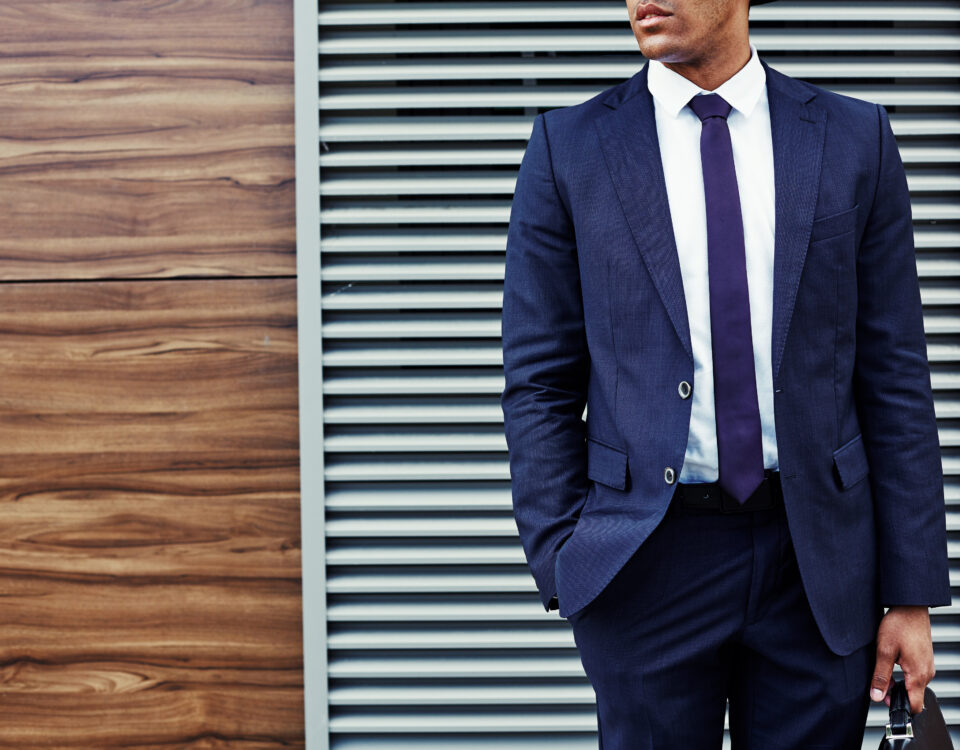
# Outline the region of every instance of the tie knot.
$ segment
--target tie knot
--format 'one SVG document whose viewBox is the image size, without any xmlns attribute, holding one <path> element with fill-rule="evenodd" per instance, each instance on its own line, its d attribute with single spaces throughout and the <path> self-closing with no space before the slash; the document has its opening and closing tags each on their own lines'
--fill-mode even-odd
<svg viewBox="0 0 960 750">
<path fill-rule="evenodd" d="M 711 117 L 719 117 L 726 119 L 732 108 L 719 94 L 712 93 L 710 94 L 698 94 L 691 98 L 689 105 L 696 115 L 703 121 Z"/>
</svg>

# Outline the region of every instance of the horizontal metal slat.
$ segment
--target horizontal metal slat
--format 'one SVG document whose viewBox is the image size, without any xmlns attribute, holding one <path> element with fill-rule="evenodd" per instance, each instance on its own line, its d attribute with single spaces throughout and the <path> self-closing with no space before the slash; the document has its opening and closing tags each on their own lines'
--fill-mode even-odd
<svg viewBox="0 0 960 750">
<path fill-rule="evenodd" d="M 330 691 L 330 705 L 356 705 L 373 706 L 388 705 L 445 706 L 468 705 L 488 706 L 507 705 L 563 705 L 592 704 L 596 697 L 589 683 L 573 684 L 555 684 L 519 685 L 502 684 L 492 685 L 483 684 L 465 685 L 451 682 L 447 684 L 428 686 L 391 685 L 387 684 L 373 686 L 361 685 L 337 686 Z"/>
<path fill-rule="evenodd" d="M 528 711 L 522 713 L 506 712 L 491 716 L 475 712 L 453 713 L 445 712 L 426 717 L 405 712 L 386 714 L 365 712 L 353 718 L 337 715 L 331 716 L 328 727 L 332 733 L 356 732 L 365 734 L 380 733 L 393 735 L 399 733 L 487 733 L 498 734 L 508 732 L 585 732 L 594 733 L 596 729 L 596 712 L 588 709 L 580 712 L 567 711 L 562 714 L 544 714 Z"/>
<path fill-rule="evenodd" d="M 502 255 L 486 255 L 473 254 L 468 256 L 454 257 L 409 256 L 401 258 L 392 257 L 382 258 L 326 258 L 321 270 L 321 277 L 324 282 L 352 281 L 357 282 L 387 281 L 396 282 L 421 281 L 482 281 L 503 281 L 504 260 Z M 951 267 L 944 261 L 930 267 L 942 270 Z M 383 289 L 391 288 L 384 284 Z"/>
<path fill-rule="evenodd" d="M 333 518 L 328 520 L 325 530 L 327 537 L 407 538 L 412 539 L 481 537 L 486 538 L 499 537 L 507 540 L 516 538 L 516 526 L 512 517 L 505 515 L 499 518 L 484 515 L 472 516 L 465 513 L 459 513 L 452 517 L 431 517 L 422 515 L 406 518 L 365 516 L 361 518 Z M 449 557 L 431 546 L 414 552 L 427 556 Z M 364 564 L 375 564 L 372 560 Z M 394 551 L 388 554 L 398 554 Z"/>
<path fill-rule="evenodd" d="M 960 373 L 956 372 L 949 372 L 935 371 L 930 374 L 934 390 L 960 390 Z"/>
<path fill-rule="evenodd" d="M 421 228 L 390 228 L 372 232 L 368 229 L 362 228 L 351 234 L 337 234 L 339 230 L 330 228 L 321 239 L 321 255 L 367 254 L 386 252 L 394 253 L 417 252 L 439 253 L 504 251 L 506 244 L 506 229 L 487 227 L 464 229 L 445 227 L 425 227 Z M 322 258 L 325 265 L 328 258 Z"/>
<path fill-rule="evenodd" d="M 470 677 L 519 679 L 570 678 L 579 680 L 584 678 L 583 668 L 575 650 L 569 648 L 569 652 L 562 655 L 526 655 L 516 654 L 506 657 L 485 654 L 483 660 L 475 657 L 460 657 L 450 654 L 433 654 L 419 655 L 415 658 L 408 655 L 399 655 L 391 658 L 386 655 L 348 657 L 340 655 L 332 655 L 329 663 L 329 676 L 335 680 L 367 680 L 388 678 L 409 679 L 414 682 L 441 679 Z M 544 621 L 550 618 L 559 619 L 556 614 L 544 613 Z M 422 665 L 422 670 L 417 669 L 418 664 Z"/>
<path fill-rule="evenodd" d="M 318 16 L 319 27 L 428 24 L 432 25 L 511 24 L 577 23 L 584 24 L 627 22 L 627 11 L 623 6 L 580 2 L 551 2 L 547 14 L 542 3 L 534 2 L 463 2 L 447 4 L 407 2 L 403 3 L 323 4 Z M 955 3 L 911 0 L 906 19 L 903 2 L 845 2 L 786 0 L 774 5 L 751 8 L 751 23 L 776 21 L 811 22 L 889 21 L 898 22 L 960 22 L 960 10 Z"/>
<path fill-rule="evenodd" d="M 502 256 L 483 256 L 476 254 L 463 257 L 408 256 L 404 258 L 326 259 L 321 271 L 323 281 L 332 284 L 339 282 L 354 283 L 364 282 L 367 286 L 359 289 L 354 286 L 347 290 L 339 286 L 330 293 L 341 290 L 359 294 L 398 291 L 402 290 L 399 283 L 394 285 L 384 284 L 374 286 L 371 282 L 437 282 L 492 281 L 503 282 L 504 262 Z M 917 259 L 918 272 L 921 278 L 936 279 L 950 277 L 960 277 L 960 257 L 953 255 L 921 255 Z M 436 291 L 435 287 L 424 286 L 423 291 Z"/>
<path fill-rule="evenodd" d="M 339 406 L 329 406 L 324 409 L 324 422 L 333 425 L 398 424 L 486 424 L 502 422 L 502 413 L 499 403 L 481 404 L 460 403 L 445 405 L 424 404 L 419 406 L 411 406 L 403 404 L 383 404 L 379 399 L 363 405 Z M 960 418 L 960 399 L 941 396 L 935 393 L 935 407 L 938 418 L 944 419 Z M 440 364 L 451 365 L 456 363 L 440 360 Z M 949 361 L 954 365 L 958 358 L 954 357 Z M 931 356 L 931 361 L 937 361 Z"/>
<path fill-rule="evenodd" d="M 391 173 L 366 173 L 361 176 L 346 177 L 338 176 L 328 177 L 321 182 L 321 195 L 336 196 L 374 196 L 439 194 L 462 195 L 513 194 L 517 174 L 513 171 L 478 170 L 474 172 L 454 173 L 421 172 Z"/>
<path fill-rule="evenodd" d="M 407 285 L 368 284 L 361 287 L 350 285 L 334 288 L 323 295 L 321 308 L 331 310 L 373 310 L 426 309 L 499 309 L 502 304 L 502 290 L 499 285 L 485 284 L 470 285 L 452 282 L 448 284 L 436 285 L 411 284 Z"/>
<path fill-rule="evenodd" d="M 499 366 L 504 362 L 500 344 L 485 345 L 479 342 L 468 342 L 463 345 L 439 342 L 426 344 L 401 346 L 352 346 L 346 341 L 343 347 L 327 347 L 323 352 L 323 367 L 380 368 L 418 366 Z M 928 345 L 928 355 L 931 362 L 960 362 L 955 346 L 932 343 Z M 933 390 L 960 389 L 960 375 L 935 371 L 933 375 Z M 483 390 L 478 392 L 487 393 L 486 386 L 493 385 L 492 381 L 483 380 Z M 346 393 L 349 391 L 330 391 L 330 393 Z M 462 393 L 459 389 L 451 392 Z"/>
<path fill-rule="evenodd" d="M 436 717 L 411 716 L 402 712 L 393 715 L 400 723 L 392 724 L 392 718 L 379 718 L 370 722 L 369 730 L 364 730 L 366 715 L 358 716 L 351 722 L 340 716 L 333 716 L 330 721 L 331 750 L 383 750 L 385 741 L 392 748 L 426 750 L 431 747 L 446 748 L 456 747 L 460 750 L 490 750 L 494 742 L 528 750 L 592 750 L 596 748 L 596 711 L 586 710 L 581 713 L 566 713 L 561 720 L 553 719 L 551 714 L 536 716 L 530 713 L 505 712 L 501 715 L 486 716 L 471 714 L 452 716 L 445 712 Z M 876 727 L 876 734 L 863 739 L 861 750 L 874 750 L 882 736 L 879 710 L 869 725 Z M 582 744 L 559 745 L 553 738 L 576 733 L 583 734 Z M 342 743 L 337 737 L 349 733 L 357 733 L 365 737 L 363 741 L 355 743 Z M 463 738 L 475 733 L 489 735 L 491 743 L 485 746 L 478 741 Z M 945 708 L 942 713 L 952 724 L 960 712 L 952 712 Z M 365 736 L 378 733 L 390 738 L 377 742 Z M 729 750 L 731 745 L 725 733 L 719 750 Z M 436 742 L 429 744 L 424 741 L 424 734 L 437 734 Z M 403 734 L 408 734 L 409 738 L 404 741 Z"/>
<path fill-rule="evenodd" d="M 496 630 L 488 628 L 460 627 L 447 623 L 442 629 L 425 627 L 420 630 L 413 630 L 384 627 L 330 634 L 328 644 L 331 651 L 345 650 L 373 652 L 386 650 L 401 652 L 408 650 L 441 651 L 448 650 L 459 651 L 520 649 L 541 650 L 568 648 L 575 644 L 569 628 L 536 629 L 503 627 Z"/>
<path fill-rule="evenodd" d="M 362 574 L 346 574 L 335 568 L 329 572 L 327 589 L 329 594 L 402 593 L 454 593 L 458 594 L 507 592 L 531 593 L 537 590 L 528 570 L 518 566 L 515 572 L 493 572 L 482 570 L 463 570 L 447 572 L 435 569 L 408 573 L 395 572 L 376 574 L 367 571 Z"/>
<path fill-rule="evenodd" d="M 321 153 L 320 164 L 321 170 L 332 170 L 361 167 L 438 166 L 454 168 L 477 165 L 489 166 L 502 165 L 518 167 L 524 152 L 523 148 L 493 148 L 478 144 L 473 148 L 462 148 L 412 147 L 408 149 L 394 149 L 386 150 L 374 149 L 340 148 L 335 152 Z M 946 144 L 930 145 L 925 144 L 903 143 L 899 148 L 903 161 L 907 164 L 919 163 L 942 164 L 960 162 L 960 146 Z"/>
<path fill-rule="evenodd" d="M 321 154 L 320 167 L 330 169 L 349 167 L 418 166 L 504 165 L 519 166 L 524 152 L 524 148 L 490 148 L 479 145 L 475 148 L 446 149 L 432 148 L 419 148 L 383 150 L 338 149 L 337 152 Z M 948 149 L 943 149 L 943 154 L 949 154 Z"/>
<path fill-rule="evenodd" d="M 380 455 L 374 460 L 344 459 L 331 461 L 325 472 L 325 478 L 329 481 L 357 482 L 364 481 L 377 481 L 390 482 L 414 480 L 445 480 L 468 481 L 509 480 L 509 468 L 507 462 L 498 462 L 494 459 L 467 458 L 461 457 L 444 461 L 415 456 L 411 454 L 403 461 L 389 460 Z M 942 462 L 945 474 L 949 476 L 960 476 L 960 457 L 945 455 Z"/>
<path fill-rule="evenodd" d="M 338 316 L 338 319 L 329 319 L 320 327 L 324 338 L 360 339 L 364 338 L 387 339 L 399 337 L 408 338 L 471 338 L 480 337 L 499 338 L 501 331 L 501 319 L 499 314 L 447 315 L 438 312 L 427 317 L 408 313 L 396 313 L 384 318 Z"/>
<path fill-rule="evenodd" d="M 392 172 L 367 172 L 361 175 L 328 177 L 321 181 L 320 196 L 378 196 L 456 195 L 461 196 L 513 195 L 517 176 L 515 171 L 476 170 L 459 173 L 452 171 L 441 173 L 433 171 L 396 173 Z M 939 192 L 960 190 L 960 173 L 942 169 L 932 170 L 913 170 L 907 169 L 908 186 L 912 192 Z"/>
<path fill-rule="evenodd" d="M 380 114 L 369 116 L 340 116 L 324 113 L 320 126 L 320 140 L 331 143 L 350 142 L 388 142 L 399 143 L 415 141 L 435 142 L 466 141 L 478 141 L 491 142 L 507 140 L 526 142 L 531 134 L 533 117 L 512 115 L 495 116 L 489 115 L 468 116 L 458 115 L 439 117 L 414 116 L 401 118 Z M 893 131 L 898 136 L 944 136 L 960 134 L 960 115 L 946 113 L 898 114 L 889 115 Z"/>
<path fill-rule="evenodd" d="M 391 623 L 412 622 L 464 622 L 468 623 L 483 622 L 520 622 L 546 627 L 565 627 L 564 622 L 554 613 L 554 618 L 544 617 L 544 608 L 536 599 L 521 595 L 504 596 L 501 592 L 487 595 L 475 595 L 463 600 L 442 599 L 430 596 L 405 596 L 400 600 L 379 597 L 359 598 L 339 596 L 333 597 L 327 613 L 331 622 Z"/>
<path fill-rule="evenodd" d="M 960 256 L 953 254 L 941 254 L 922 254 L 918 257 L 917 262 L 918 272 L 921 278 L 960 277 Z"/>
<path fill-rule="evenodd" d="M 352 431 L 328 432 L 324 440 L 324 450 L 329 453 L 461 453 L 506 451 L 507 447 L 502 429 L 484 431 L 481 424 L 443 428 L 440 424 L 434 423 L 419 430 L 413 427 L 389 429 L 378 425 L 379 431 L 368 430 L 359 425 Z M 939 428 L 940 446 L 945 447 L 960 447 L 960 429 L 944 425 Z"/>
<path fill-rule="evenodd" d="M 514 140 L 526 142 L 531 134 L 533 117 L 521 116 L 461 116 L 445 117 L 441 118 L 420 116 L 399 118 L 381 115 L 369 117 L 344 117 L 332 116 L 325 113 L 321 119 L 320 130 L 321 141 L 334 142 L 381 142 L 396 143 L 412 141 L 481 141 Z"/>
<path fill-rule="evenodd" d="M 342 88 L 330 89 L 318 98 L 320 110 L 391 110 L 414 109 L 513 108 L 529 107 L 552 108 L 576 105 L 599 94 L 606 87 L 597 85 L 584 86 L 576 85 L 541 85 L 527 87 L 507 86 L 498 87 L 475 85 L 455 87 L 427 86 L 400 88 Z M 883 106 L 940 107 L 957 106 L 960 102 L 960 92 L 952 87 L 875 85 L 871 84 L 851 85 L 826 87 L 835 93 L 882 104 Z"/>
<path fill-rule="evenodd" d="M 389 747 L 393 750 L 450 750 L 453 746 L 459 750 L 500 750 L 506 743 L 512 748 L 522 748 L 526 750 L 597 750 L 597 737 L 592 734 L 571 733 L 567 734 L 547 731 L 538 734 L 472 735 L 459 734 L 415 735 L 398 735 L 389 739 Z M 330 750 L 384 750 L 384 737 L 347 734 L 336 734 L 331 737 Z M 860 750 L 875 750 L 883 734 L 881 712 L 869 714 L 868 726 L 873 728 L 866 732 Z M 720 750 L 732 750 L 729 735 L 725 732 Z M 954 747 L 960 745 L 960 732 L 954 731 L 952 735 Z"/>
<path fill-rule="evenodd" d="M 960 418 L 960 400 L 953 399 L 946 403 L 938 401 L 935 404 L 935 414 L 938 419 L 956 419 Z"/>
<path fill-rule="evenodd" d="M 325 83 L 417 81 L 461 81 L 510 79 L 563 80 L 601 79 L 618 82 L 630 77 L 644 65 L 646 60 L 636 52 L 631 55 L 578 60 L 550 57 L 513 59 L 493 58 L 445 59 L 440 66 L 433 60 L 401 59 L 393 61 L 388 65 L 357 62 L 332 61 L 320 70 L 319 81 Z M 830 78 L 894 78 L 900 80 L 915 78 L 960 78 L 960 62 L 931 58 L 897 58 L 864 56 L 838 63 L 834 57 L 819 59 L 778 57 L 769 62 L 774 68 L 789 76 L 806 79 Z"/>
<path fill-rule="evenodd" d="M 331 256 L 358 255 L 362 256 L 346 261 L 360 263 L 368 261 L 363 256 L 378 253 L 434 253 L 443 254 L 504 252 L 506 245 L 506 227 L 476 227 L 458 230 L 450 227 L 408 227 L 383 229 L 377 231 L 361 228 L 350 234 L 338 233 L 343 231 L 329 227 L 321 239 L 321 251 L 325 267 Z M 914 233 L 916 247 L 921 250 L 952 249 L 960 248 L 960 230 L 926 225 L 916 225 Z"/>
<path fill-rule="evenodd" d="M 592 735 L 596 732 L 596 710 L 590 707 L 578 712 L 567 707 L 561 712 L 542 712 L 527 710 L 522 712 L 506 711 L 496 713 L 477 710 L 473 712 L 452 712 L 446 711 L 420 715 L 408 709 L 394 712 L 363 712 L 354 717 L 337 715 L 331 717 L 330 728 L 332 733 L 355 732 L 365 734 L 379 733 L 390 734 L 458 733 L 481 733 L 497 735 L 508 733 L 526 732 L 539 734 L 557 732 L 586 732 Z M 870 707 L 868 714 L 873 713 L 870 722 L 872 726 L 882 726 L 887 708 L 879 705 Z M 942 706 L 943 717 L 952 724 L 960 719 L 960 711 L 949 706 Z M 484 677 L 489 674 L 483 669 L 477 676 Z"/>
<path fill-rule="evenodd" d="M 326 565 L 331 568 L 341 566 L 429 566 L 471 565 L 524 566 L 526 562 L 522 548 L 501 546 L 468 547 L 456 546 L 439 549 L 424 545 L 420 548 L 400 548 L 394 545 L 382 549 L 366 543 L 347 549 L 337 549 L 327 552 Z M 516 536 L 516 526 L 511 519 L 513 530 L 506 536 L 513 540 Z"/>
<path fill-rule="evenodd" d="M 479 529 L 472 533 L 460 533 L 455 529 L 449 529 L 446 534 L 425 534 L 426 539 L 432 536 L 442 536 L 458 539 L 459 545 L 441 547 L 424 544 L 419 547 L 415 544 L 405 547 L 394 544 L 384 547 L 378 547 L 368 542 L 368 537 L 386 537 L 399 540 L 412 539 L 415 543 L 424 541 L 411 532 L 394 535 L 382 530 L 383 522 L 377 525 L 378 533 L 364 533 L 364 527 L 357 527 L 352 533 L 342 530 L 328 534 L 328 539 L 341 542 L 352 537 L 364 540 L 354 546 L 329 550 L 326 559 L 327 567 L 425 567 L 462 565 L 485 566 L 516 566 L 522 569 L 527 563 L 521 546 L 487 545 L 464 545 L 462 540 L 473 537 L 492 538 L 499 537 L 504 541 L 516 540 L 516 526 L 511 516 L 506 524 L 509 528 L 500 530 L 499 534 L 492 531 L 481 534 Z M 960 641 L 960 637 L 955 629 L 944 626 L 939 632 L 941 640 Z M 960 561 L 960 552 L 956 544 L 950 543 L 950 556 L 952 561 Z M 955 520 L 948 524 L 948 531 L 956 531 L 959 527 Z M 468 519 L 464 523 L 475 524 Z"/>
<path fill-rule="evenodd" d="M 374 460 L 331 459 L 326 462 L 324 476 L 327 481 L 383 481 L 428 480 L 483 481 L 490 480 L 509 480 L 508 461 L 473 457 L 469 459 L 453 454 L 449 460 L 441 461 L 410 454 L 403 461 L 389 460 L 380 455 Z"/>
<path fill-rule="evenodd" d="M 402 511 L 411 513 L 451 512 L 466 513 L 479 511 L 508 513 L 512 511 L 512 499 L 508 479 L 501 483 L 479 484 L 475 482 L 461 483 L 448 483 L 429 481 L 411 481 L 393 485 L 382 483 L 374 486 L 362 480 L 356 485 L 341 483 L 330 485 L 323 498 L 329 512 L 346 512 L 359 514 Z M 960 486 L 948 476 L 944 488 L 948 507 L 960 507 Z M 960 615 L 960 602 L 954 609 L 938 607 L 936 613 Z"/>
<path fill-rule="evenodd" d="M 405 650 L 454 651 L 517 649 L 523 651 L 549 650 L 572 646 L 574 642 L 569 628 L 534 629 L 524 628 L 511 628 L 506 624 L 498 629 L 483 628 L 446 624 L 442 629 L 425 627 L 421 630 L 413 630 L 384 627 L 332 634 L 328 642 L 331 651 L 345 650 L 375 652 L 386 650 L 401 652 Z M 932 632 L 935 645 L 954 642 L 948 637 L 950 625 L 941 625 L 934 621 Z"/>
<path fill-rule="evenodd" d="M 960 286 L 948 285 L 950 286 L 933 286 L 925 283 L 921 285 L 921 295 L 923 304 L 929 306 L 947 306 L 960 304 Z"/>
<path fill-rule="evenodd" d="M 928 337 L 927 345 L 928 359 L 934 365 L 933 372 L 939 372 L 942 370 L 936 366 L 939 363 L 947 363 L 951 364 L 960 362 L 960 343 L 952 341 L 948 338 L 937 337 Z"/>
<path fill-rule="evenodd" d="M 960 310 L 947 310 L 943 311 L 935 310 L 928 310 L 924 316 L 924 325 L 925 331 L 929 334 L 953 334 L 960 333 Z"/>
<path fill-rule="evenodd" d="M 511 200 L 480 199 L 457 203 L 432 199 L 424 199 L 419 201 L 401 200 L 380 202 L 356 200 L 339 207 L 321 208 L 321 221 L 325 224 L 380 224 L 385 223 L 416 224 L 508 224 Z M 946 200 L 918 198 L 912 201 L 914 221 L 960 221 L 960 203 Z"/>
<path fill-rule="evenodd" d="M 499 338 L 501 331 L 501 315 L 479 313 L 458 315 L 395 313 L 386 318 L 352 319 L 346 318 L 329 320 L 322 325 L 324 338 L 362 339 L 421 338 L 453 338 L 457 339 L 482 338 Z M 960 311 L 928 310 L 924 318 L 926 333 L 960 333 Z"/>
<path fill-rule="evenodd" d="M 506 742 L 524 750 L 597 750 L 597 738 L 591 735 L 575 734 L 567 735 L 547 732 L 542 735 L 498 735 L 482 736 L 458 734 L 448 736 L 441 734 L 400 735 L 389 737 L 389 750 L 450 750 L 454 747 L 458 750 L 501 750 Z M 330 739 L 330 750 L 384 750 L 385 738 L 381 735 L 368 736 L 361 734 L 334 734 Z M 865 742 L 862 750 L 876 750 L 878 739 L 869 743 Z M 726 743 L 721 750 L 732 750 Z"/>
<path fill-rule="evenodd" d="M 412 404 L 407 403 L 393 404 L 384 404 L 378 401 L 365 403 L 346 405 L 325 405 L 323 414 L 324 422 L 331 425 L 342 424 L 358 425 L 369 424 L 478 424 L 483 423 L 502 424 L 503 416 L 499 402 L 481 403 L 455 403 L 433 404 L 428 403 Z"/>
<path fill-rule="evenodd" d="M 377 485 L 336 483 L 330 486 L 324 496 L 325 507 L 331 512 L 349 512 L 362 513 L 388 511 L 425 512 L 448 511 L 466 512 L 475 511 L 491 511 L 504 512 L 512 509 L 512 498 L 509 482 L 481 484 L 477 483 L 406 482 L 393 486 L 386 484 Z"/>
<path fill-rule="evenodd" d="M 401 342 L 396 346 L 370 346 L 326 347 L 323 354 L 323 367 L 374 367 L 378 368 L 420 366 L 502 366 L 502 352 L 499 344 L 487 345 L 481 342 L 466 342 L 419 344 Z"/>
<path fill-rule="evenodd" d="M 463 734 L 484 733 L 499 737 L 505 733 L 526 732 L 537 736 L 554 733 L 589 733 L 591 741 L 596 748 L 596 710 L 587 710 L 580 712 L 567 709 L 565 713 L 558 715 L 551 713 L 541 714 L 529 711 L 520 713 L 509 712 L 493 715 L 474 713 L 451 714 L 446 711 L 428 716 L 417 716 L 404 712 L 385 715 L 378 714 L 361 714 L 351 720 L 335 715 L 330 718 L 330 731 L 335 734 L 351 732 L 362 734 L 374 734 L 381 732 L 386 735 L 409 733 L 417 737 L 416 742 L 421 743 L 420 735 L 432 732 L 442 735 L 453 733 L 457 734 L 456 747 L 464 747 L 458 738 Z M 960 711 L 943 706 L 943 717 L 952 724 L 960 718 Z M 870 726 L 880 728 L 883 724 L 882 710 L 869 709 L 876 716 L 869 721 Z M 863 748 L 875 748 L 879 739 L 879 735 L 863 741 Z M 450 748 L 452 739 L 444 737 L 443 743 Z M 383 747 L 371 743 L 370 748 Z M 332 750 L 339 750 L 335 744 Z M 391 747 L 395 740 L 391 737 Z"/>
<path fill-rule="evenodd" d="M 322 224 L 379 224 L 383 223 L 452 224 L 473 224 L 508 223 L 510 201 L 483 201 L 477 200 L 465 205 L 424 201 L 391 201 L 383 204 L 355 201 L 338 208 L 321 208 L 320 216 Z"/>
<path fill-rule="evenodd" d="M 318 99 L 320 110 L 374 110 L 391 109 L 486 108 L 559 107 L 577 104 L 599 93 L 603 87 L 593 86 L 575 86 L 553 87 L 544 85 L 527 87 L 493 87 L 473 85 L 449 89 L 433 86 L 410 88 L 357 89 L 331 88 Z"/>
<path fill-rule="evenodd" d="M 358 373 L 340 374 L 335 370 L 325 374 L 323 385 L 324 393 L 331 395 L 373 395 L 454 394 L 462 393 L 481 394 L 501 394 L 504 384 L 502 373 L 491 370 L 467 370 L 461 367 L 455 370 L 406 368 L 402 370 L 392 370 L 384 367 L 384 371 L 375 375 Z"/>
<path fill-rule="evenodd" d="M 440 367 L 434 369 L 417 371 L 413 366 L 400 370 L 391 370 L 398 365 L 384 363 L 379 374 L 363 374 L 349 370 L 343 371 L 351 374 L 342 374 L 333 366 L 324 381 L 324 393 L 328 395 L 343 395 L 354 396 L 371 395 L 382 396 L 428 394 L 457 394 L 498 395 L 502 392 L 504 383 L 502 373 L 491 374 L 485 370 L 465 371 L 463 367 L 456 370 L 445 370 Z M 960 373 L 935 371 L 931 375 L 934 390 L 960 390 Z M 954 474 L 960 474 L 960 462 L 954 458 L 952 464 Z M 424 364 L 412 360 L 409 365 Z M 381 364 L 372 360 L 371 367 Z"/>
<path fill-rule="evenodd" d="M 330 677 L 337 680 L 380 679 L 394 677 L 422 681 L 444 678 L 469 677 L 472 673 L 478 677 L 520 679 L 562 677 L 583 678 L 583 668 L 575 650 L 571 648 L 569 655 L 545 654 L 534 655 L 514 654 L 509 656 L 485 655 L 481 658 L 443 653 L 418 655 L 414 657 L 407 655 L 372 654 L 352 657 L 333 655 L 330 661 Z M 960 669 L 960 658 L 955 649 L 941 649 L 937 654 L 937 674 Z M 554 613 L 544 613 L 544 620 L 559 617 Z M 415 666 L 421 662 L 424 670 L 418 673 Z M 886 706 L 876 708 L 886 711 Z"/>
<path fill-rule="evenodd" d="M 366 31 L 322 31 L 318 44 L 320 56 L 351 55 L 505 53 L 544 52 L 639 53 L 636 41 L 625 18 L 623 27 L 616 29 L 562 30 L 558 29 L 520 30 L 515 29 L 477 30 L 458 28 L 442 31 L 404 30 Z M 849 29 L 815 28 L 798 28 L 778 29 L 755 27 L 751 33 L 751 39 L 761 56 L 768 53 L 786 51 L 872 52 L 881 51 L 955 51 L 960 49 L 960 35 L 936 29 L 906 27 L 894 29 L 871 29 L 869 33 L 852 33 Z"/>
<path fill-rule="evenodd" d="M 463 600 L 440 599 L 427 595 L 416 597 L 404 596 L 403 600 L 387 600 L 381 597 L 357 598 L 339 596 L 333 598 L 328 610 L 328 617 L 331 622 L 353 623 L 451 622 L 476 623 L 523 623 L 547 627 L 565 627 L 563 621 L 554 613 L 545 618 L 543 607 L 537 599 L 519 595 L 505 596 L 499 592 L 486 595 L 475 595 Z M 930 611 L 932 622 L 956 616 L 960 606 L 933 607 Z M 942 688 L 960 697 L 960 678 L 937 675 Z"/>
</svg>

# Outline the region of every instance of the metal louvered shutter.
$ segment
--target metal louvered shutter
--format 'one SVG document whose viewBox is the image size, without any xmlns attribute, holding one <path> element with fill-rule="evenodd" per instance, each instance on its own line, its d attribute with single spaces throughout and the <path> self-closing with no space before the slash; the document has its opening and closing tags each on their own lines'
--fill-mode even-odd
<svg viewBox="0 0 960 750">
<path fill-rule="evenodd" d="M 319 215 L 319 255 L 300 259 L 301 416 L 303 433 L 322 437 L 322 447 L 302 442 L 307 716 L 309 746 L 347 750 L 524 748 L 583 749 L 597 747 L 595 703 L 566 622 L 543 610 L 525 563 L 511 511 L 508 465 L 499 402 L 502 380 L 499 327 L 505 237 L 516 172 L 536 113 L 579 102 L 635 73 L 643 64 L 622 2 L 492 2 L 351 0 L 319 7 L 319 58 L 306 42 L 297 48 L 298 67 L 319 75 L 319 205 L 314 185 L 316 162 L 300 161 L 300 153 L 316 155 L 316 132 L 298 123 L 298 253 L 318 252 L 300 219 Z M 907 166 L 946 479 L 953 583 L 960 584 L 960 428 L 960 204 L 956 201 L 960 180 L 960 1 L 782 0 L 751 10 L 752 40 L 764 58 L 780 72 L 887 106 Z M 956 606 L 932 610 L 938 672 L 933 684 L 960 744 L 960 636 Z M 876 747 L 886 708 L 872 704 L 864 747 Z M 317 13 L 317 5 L 297 0 L 298 21 Z M 319 288 L 321 311 L 309 307 Z"/>
</svg>

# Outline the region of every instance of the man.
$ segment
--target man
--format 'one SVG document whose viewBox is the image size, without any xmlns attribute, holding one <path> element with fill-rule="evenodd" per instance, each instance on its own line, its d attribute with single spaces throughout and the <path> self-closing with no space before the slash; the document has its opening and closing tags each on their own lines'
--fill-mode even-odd
<svg viewBox="0 0 960 750">
<path fill-rule="evenodd" d="M 518 176 L 508 232 L 503 308 L 504 389 L 502 399 L 518 530 L 544 606 L 569 619 L 586 674 L 596 692 L 601 748 L 719 749 L 728 699 L 732 742 L 737 749 L 860 748 L 870 699 L 887 702 L 894 661 L 904 670 L 912 711 L 921 711 L 923 691 L 934 671 L 928 607 L 950 604 L 942 475 L 904 171 L 885 109 L 783 76 L 759 60 L 748 38 L 749 0 L 627 0 L 631 25 L 647 64 L 630 79 L 581 104 L 537 115 Z"/>
</svg>

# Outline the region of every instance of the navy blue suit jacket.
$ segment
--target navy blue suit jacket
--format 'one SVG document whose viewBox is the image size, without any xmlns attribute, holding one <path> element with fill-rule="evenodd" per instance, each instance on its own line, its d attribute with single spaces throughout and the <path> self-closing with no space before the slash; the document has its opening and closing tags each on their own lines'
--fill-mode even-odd
<svg viewBox="0 0 960 750">
<path fill-rule="evenodd" d="M 678 253 L 671 224 L 646 65 L 636 75 L 583 103 L 537 115 L 518 175 L 508 231 L 502 322 L 505 385 L 501 400 L 509 453 L 515 519 L 526 557 L 546 609 L 555 594 L 564 618 L 596 597 L 662 519 L 676 487 L 665 480 L 666 466 L 680 473 L 685 453 L 692 401 L 677 394 L 681 380 L 696 385 Z M 785 508 L 804 586 L 820 631 L 834 653 L 848 653 L 874 638 L 882 607 L 897 604 L 945 605 L 950 603 L 942 469 L 927 359 L 907 182 L 887 114 L 881 106 L 845 97 L 783 75 L 765 64 L 775 165 L 775 242 L 772 353 L 776 434 Z"/>
</svg>

